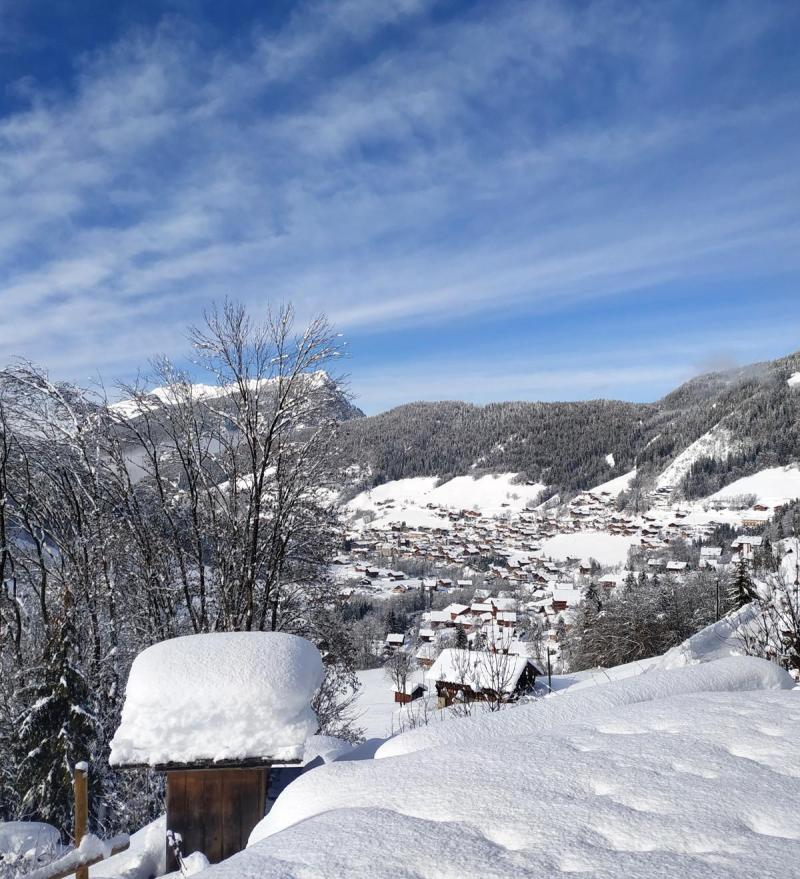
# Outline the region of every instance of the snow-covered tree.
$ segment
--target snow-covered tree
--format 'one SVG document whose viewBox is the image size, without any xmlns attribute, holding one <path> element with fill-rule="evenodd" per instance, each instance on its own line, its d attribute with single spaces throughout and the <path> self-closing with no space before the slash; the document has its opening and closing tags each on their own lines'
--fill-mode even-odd
<svg viewBox="0 0 800 879">
<path fill-rule="evenodd" d="M 748 569 L 747 562 L 742 558 L 737 563 L 730 581 L 728 589 L 728 594 L 729 600 L 734 609 L 740 609 L 757 597 L 753 582 Z"/>
<path fill-rule="evenodd" d="M 22 692 L 24 707 L 15 721 L 17 730 L 13 745 L 18 759 L 16 781 L 20 812 L 27 817 L 48 822 L 59 828 L 71 828 L 73 809 L 72 773 L 77 762 L 91 760 L 96 751 L 100 730 L 95 707 L 95 699 L 81 669 L 78 635 L 74 622 L 74 604 L 71 593 L 66 591 L 63 612 L 53 626 L 53 633 L 45 646 L 40 664 L 29 670 L 30 682 Z"/>
</svg>

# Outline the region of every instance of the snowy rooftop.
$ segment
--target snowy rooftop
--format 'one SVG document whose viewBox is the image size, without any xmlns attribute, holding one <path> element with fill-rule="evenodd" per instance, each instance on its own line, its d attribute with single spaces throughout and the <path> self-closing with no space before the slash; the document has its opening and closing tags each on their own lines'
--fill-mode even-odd
<svg viewBox="0 0 800 879">
<path fill-rule="evenodd" d="M 507 655 L 480 650 L 472 651 L 454 648 L 449 648 L 442 651 L 428 673 L 428 680 L 468 685 L 475 693 L 485 689 L 498 690 L 508 693 L 513 691 L 530 661 L 528 657 L 517 655 Z"/>
<path fill-rule="evenodd" d="M 305 740 L 317 731 L 317 719 L 309 704 L 324 675 L 319 651 L 307 640 L 283 633 L 239 632 L 192 635 L 168 640 L 148 648 L 135 659 L 130 672 L 121 722 L 111 745 L 110 765 L 124 766 L 296 760 L 302 757 Z"/>
</svg>

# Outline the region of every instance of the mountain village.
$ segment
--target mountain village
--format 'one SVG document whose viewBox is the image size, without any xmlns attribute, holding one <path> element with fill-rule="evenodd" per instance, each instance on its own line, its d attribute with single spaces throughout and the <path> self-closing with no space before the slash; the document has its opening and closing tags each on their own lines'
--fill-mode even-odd
<svg viewBox="0 0 800 879">
<path fill-rule="evenodd" d="M 567 503 L 528 504 L 520 510 L 513 480 L 508 482 L 508 499 L 486 512 L 480 506 L 481 480 L 474 481 L 476 504 L 459 509 L 426 501 L 423 494 L 416 503 L 388 497 L 373 502 L 376 516 L 363 516 L 364 496 L 344 508 L 351 513 L 343 552 L 333 562 L 341 600 L 391 599 L 419 592 L 425 609 L 409 617 L 409 631 L 386 631 L 384 642 L 375 642 L 374 653 L 387 659 L 401 650 L 417 669 L 394 699 L 402 704 L 459 679 L 451 664 L 436 662 L 441 653 L 450 652 L 457 629 L 468 650 L 529 658 L 539 677 L 562 670 L 561 643 L 570 630 L 572 614 L 592 588 L 603 598 L 630 580 L 679 579 L 701 568 L 722 575 L 742 560 L 749 565 L 762 542 L 761 531 L 788 497 L 761 498 L 755 494 L 728 494 L 725 498 L 698 502 L 673 501 L 670 488 L 655 488 L 646 499 L 647 512 L 636 514 L 619 510 L 618 497 L 634 476 L 629 474 L 577 495 Z M 799 582 L 794 550 L 786 546 L 786 569 L 792 582 Z M 511 668 L 505 697 L 511 702 L 520 694 Z M 444 667 L 450 678 L 435 677 Z M 391 494 L 391 487 L 383 486 L 382 495 Z M 792 467 L 787 484 L 797 476 Z M 424 569 L 424 576 L 408 573 Z"/>
</svg>

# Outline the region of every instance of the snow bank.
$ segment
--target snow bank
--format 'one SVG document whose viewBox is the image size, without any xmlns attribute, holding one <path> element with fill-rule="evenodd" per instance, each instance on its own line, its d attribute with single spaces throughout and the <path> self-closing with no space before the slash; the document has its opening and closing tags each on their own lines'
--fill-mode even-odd
<svg viewBox="0 0 800 879">
<path fill-rule="evenodd" d="M 706 662 L 743 653 L 742 634 L 756 617 L 758 612 L 755 604 L 749 604 L 697 633 L 659 657 L 654 662 L 654 667 L 661 669 L 673 669 L 700 662 Z"/>
<path fill-rule="evenodd" d="M 324 763 L 329 763 L 353 751 L 354 747 L 352 743 L 337 737 L 321 735 L 314 735 L 305 742 L 303 758 L 303 764 L 306 765 L 318 760 Z"/>
<path fill-rule="evenodd" d="M 679 694 L 718 691 L 744 691 L 764 689 L 789 689 L 795 686 L 791 676 L 778 666 L 765 660 L 749 657 L 728 657 L 712 662 L 676 669 L 647 671 L 637 676 L 616 680 L 574 693 L 567 689 L 548 698 L 501 712 L 458 720 L 447 720 L 435 725 L 407 732 L 388 740 L 376 753 L 377 758 L 392 757 L 442 745 L 459 745 L 479 741 L 490 742 L 498 737 L 519 736 L 541 731 L 623 705 L 666 698 Z"/>
<path fill-rule="evenodd" d="M 89 872 L 91 879 L 143 879 L 163 875 L 166 870 L 166 816 L 162 816 L 131 835 L 129 848 L 124 851 L 90 867 Z"/>
<path fill-rule="evenodd" d="M 791 387 L 795 387 L 800 386 L 800 372 L 794 372 L 787 380 L 787 384 Z"/>
<path fill-rule="evenodd" d="M 61 851 L 61 843 L 59 830 L 47 823 L 32 821 L 9 821 L 0 823 L 0 864 L 3 859 L 25 861 L 29 863 L 36 863 L 41 856 L 55 857 Z"/>
<path fill-rule="evenodd" d="M 519 737 L 500 724 L 492 744 L 476 739 L 387 760 L 331 764 L 304 775 L 287 788 L 251 837 L 251 848 L 206 872 L 209 879 L 238 879 L 345 876 L 354 879 L 479 876 L 488 879 L 512 876 L 530 879 L 576 872 L 596 879 L 677 876 L 683 879 L 743 879 L 794 874 L 800 855 L 800 835 L 793 806 L 800 791 L 800 694 L 795 692 L 685 694 L 612 708 L 546 732 L 537 729 Z M 514 707 L 497 715 L 509 719 L 524 709 Z"/>
<path fill-rule="evenodd" d="M 559 534 L 543 542 L 541 546 L 544 553 L 554 559 L 578 558 L 583 559 L 594 558 L 603 565 L 611 566 L 626 563 L 629 548 L 639 542 L 639 537 L 615 535 L 596 531 L 579 531 L 572 533 Z"/>
<path fill-rule="evenodd" d="M 136 658 L 130 672 L 120 726 L 111 744 L 110 765 L 183 763 L 271 757 L 278 760 L 301 759 L 305 740 L 315 732 L 318 724 L 309 703 L 324 676 L 319 653 L 310 642 L 295 636 L 274 632 L 236 632 L 193 635 L 168 640 L 150 647 Z"/>
</svg>

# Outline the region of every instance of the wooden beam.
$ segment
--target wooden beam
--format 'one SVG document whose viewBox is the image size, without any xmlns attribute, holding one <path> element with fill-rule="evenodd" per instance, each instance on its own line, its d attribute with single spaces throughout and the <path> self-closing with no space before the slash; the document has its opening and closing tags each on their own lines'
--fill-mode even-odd
<svg viewBox="0 0 800 879">
<path fill-rule="evenodd" d="M 81 869 L 85 869 L 106 859 L 104 854 L 95 854 L 82 857 L 74 850 L 63 857 L 45 866 L 39 868 L 27 874 L 25 879 L 64 879 L 77 873 Z M 110 846 L 110 857 L 128 849 L 130 844 L 128 835 L 123 834 L 110 840 L 106 843 Z"/>
<path fill-rule="evenodd" d="M 74 840 L 76 847 L 79 847 L 88 829 L 88 764 L 84 762 L 78 762 L 75 767 L 73 776 L 74 798 Z M 79 866 L 75 872 L 76 879 L 88 879 L 88 866 Z"/>
</svg>

